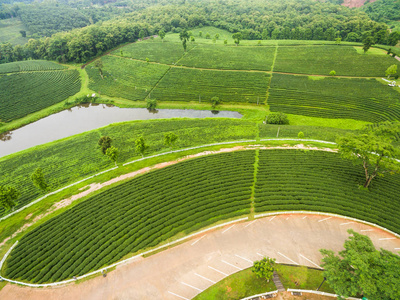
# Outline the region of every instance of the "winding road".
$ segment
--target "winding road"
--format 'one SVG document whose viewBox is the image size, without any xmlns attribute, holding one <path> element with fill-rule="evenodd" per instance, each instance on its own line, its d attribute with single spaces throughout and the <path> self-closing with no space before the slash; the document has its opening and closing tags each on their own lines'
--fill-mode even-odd
<svg viewBox="0 0 400 300">
<path fill-rule="evenodd" d="M 344 241 L 348 236 L 347 230 L 352 229 L 360 233 L 368 235 L 372 240 L 377 248 L 382 248 L 395 252 L 400 252 L 400 239 L 380 229 L 341 218 L 320 215 L 304 214 L 283 214 L 258 219 L 246 222 L 232 224 L 220 229 L 203 233 L 184 243 L 146 258 L 140 258 L 128 264 L 120 266 L 105 277 L 98 277 L 81 283 L 52 288 L 31 288 L 8 284 L 0 291 L 0 299 L 75 299 L 108 299 L 112 300 L 133 299 L 162 299 L 169 300 L 190 299 L 205 289 L 229 275 L 251 266 L 253 261 L 258 260 L 265 256 L 274 257 L 279 263 L 298 264 L 317 268 L 322 260 L 318 249 L 325 248 L 337 251 L 341 250 Z"/>
</svg>

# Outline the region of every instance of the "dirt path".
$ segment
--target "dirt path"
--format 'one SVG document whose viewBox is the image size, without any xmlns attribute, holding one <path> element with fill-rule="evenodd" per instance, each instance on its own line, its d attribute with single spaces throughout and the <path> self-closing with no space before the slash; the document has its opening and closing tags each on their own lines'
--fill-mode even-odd
<svg viewBox="0 0 400 300">
<path fill-rule="evenodd" d="M 36 216 L 31 222 L 24 225 L 9 237 L 3 240 L 0 244 L 0 248 L 9 240 L 33 225 L 41 219 L 47 216 L 55 211 L 70 205 L 71 203 L 105 187 L 124 180 L 133 178 L 137 176 L 148 172 L 152 170 L 159 169 L 190 159 L 214 154 L 232 152 L 241 150 L 266 149 L 304 149 L 313 150 L 334 152 L 334 150 L 329 148 L 308 147 L 301 144 L 292 146 L 286 145 L 274 147 L 267 147 L 258 145 L 238 146 L 231 148 L 224 148 L 217 151 L 206 151 L 191 155 L 186 156 L 176 160 L 157 164 L 151 167 L 147 167 L 134 172 L 128 173 L 112 179 L 103 183 L 95 183 L 81 188 L 82 192 L 60 201 L 53 204 L 48 211 L 43 214 Z"/>
</svg>

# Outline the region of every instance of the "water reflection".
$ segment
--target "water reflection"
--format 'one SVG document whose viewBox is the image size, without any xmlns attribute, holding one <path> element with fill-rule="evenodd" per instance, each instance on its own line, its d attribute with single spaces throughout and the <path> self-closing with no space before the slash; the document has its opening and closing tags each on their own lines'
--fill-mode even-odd
<svg viewBox="0 0 400 300">
<path fill-rule="evenodd" d="M 162 109 L 149 111 L 145 108 L 119 108 L 109 104 L 82 104 L 61 112 L 42 119 L 38 121 L 13 131 L 0 135 L 0 157 L 7 155 L 38 145 L 46 143 L 90 130 L 91 130 L 117 122 L 139 120 L 186 117 L 187 118 L 205 118 L 209 117 L 236 118 L 240 118 L 243 116 L 237 112 L 227 111 L 215 111 L 168 109 Z"/>
</svg>

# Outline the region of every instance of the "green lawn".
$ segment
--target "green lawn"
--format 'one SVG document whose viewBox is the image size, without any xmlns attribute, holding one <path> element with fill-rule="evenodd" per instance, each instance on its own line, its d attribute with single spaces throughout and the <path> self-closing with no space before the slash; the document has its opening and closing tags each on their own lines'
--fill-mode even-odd
<svg viewBox="0 0 400 300">
<path fill-rule="evenodd" d="M 387 120 L 400 120 L 400 111 L 399 94 L 395 89 L 374 79 L 346 78 L 314 77 L 292 75 L 274 74 L 272 78 L 268 101 L 271 111 L 280 111 L 291 114 L 323 118 L 332 118 L 353 119 L 368 122 L 379 122 Z"/>
<path fill-rule="evenodd" d="M 330 71 L 335 70 L 337 76 L 357 76 L 376 77 L 385 76 L 385 72 L 388 67 L 393 64 L 400 65 L 400 62 L 391 56 L 378 54 L 371 54 L 376 50 L 371 50 L 370 54 L 360 54 L 354 47 L 344 46 L 324 45 L 326 46 L 311 46 L 279 47 L 274 69 L 277 72 L 329 75 Z"/>
<path fill-rule="evenodd" d="M 258 103 L 264 103 L 270 75 L 265 73 L 253 72 L 223 71 L 190 69 L 173 67 L 159 83 L 152 93 L 152 97 L 162 101 L 182 101 L 211 102 L 211 97 L 217 97 L 225 103 L 230 102 Z"/>
<path fill-rule="evenodd" d="M 91 65 L 87 66 L 86 70 L 89 76 L 89 88 L 100 94 L 103 94 L 114 97 L 120 97 L 131 100 L 144 100 L 151 90 L 169 68 L 168 66 L 149 63 L 131 60 L 127 58 L 123 58 L 111 56 L 104 56 L 102 60 L 104 67 L 102 68 L 103 74 L 103 80 L 101 77 L 99 70 Z"/>
<path fill-rule="evenodd" d="M 218 45 L 198 45 L 189 52 L 179 61 L 178 65 L 182 65 L 192 67 L 212 69 L 250 70 L 255 70 L 270 71 L 273 62 L 275 51 L 275 47 L 259 47 L 255 46 L 249 47 L 224 46 Z"/>
</svg>

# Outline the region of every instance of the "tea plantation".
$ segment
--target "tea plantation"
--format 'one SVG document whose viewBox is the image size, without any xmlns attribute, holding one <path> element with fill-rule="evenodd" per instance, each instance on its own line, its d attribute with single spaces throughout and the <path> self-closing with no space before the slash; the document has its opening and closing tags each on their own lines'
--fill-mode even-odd
<svg viewBox="0 0 400 300">
<path fill-rule="evenodd" d="M 255 211 L 306 210 L 336 213 L 373 222 L 400 233 L 398 188 L 400 176 L 393 176 L 376 180 L 369 191 L 359 190 L 357 186 L 362 178 L 362 169 L 340 158 L 338 154 L 318 151 L 282 150 L 249 150 L 208 156 L 187 161 L 142 175 L 92 197 L 50 220 L 24 236 L 6 260 L 5 277 L 38 283 L 58 281 L 84 274 L 115 262 L 127 255 L 152 247 L 182 232 L 186 234 L 220 220 L 250 213 L 251 188 L 254 183 L 254 171 L 255 153 L 259 158 L 255 189 Z"/>
<path fill-rule="evenodd" d="M 146 174 L 102 193 L 92 197 L 74 208 L 44 224 L 22 238 L 7 261 L 5 276 L 35 282 L 59 281 L 76 275 L 81 275 L 116 261 L 130 253 L 134 253 L 148 247 L 152 247 L 181 232 L 188 233 L 223 219 L 239 216 L 250 212 L 250 198 L 254 169 L 255 150 L 221 154 L 188 161 Z"/>
<path fill-rule="evenodd" d="M 64 100 L 78 92 L 81 87 L 79 72 L 75 70 L 67 70 L 63 71 L 46 71 L 14 73 L 0 77 L 0 122 L 8 122 L 23 117 L 29 114 L 40 110 Z M 37 65 L 33 64 L 27 65 L 21 64 L 19 67 L 35 68 Z M 40 67 L 44 66 L 40 63 Z"/>
<path fill-rule="evenodd" d="M 4 64 L 0 64 L 0 74 L 6 73 L 34 71 L 55 70 L 59 70 L 64 69 L 67 67 L 54 63 L 54 62 L 39 60 L 33 60 L 29 61 L 21 61 Z"/>
</svg>

